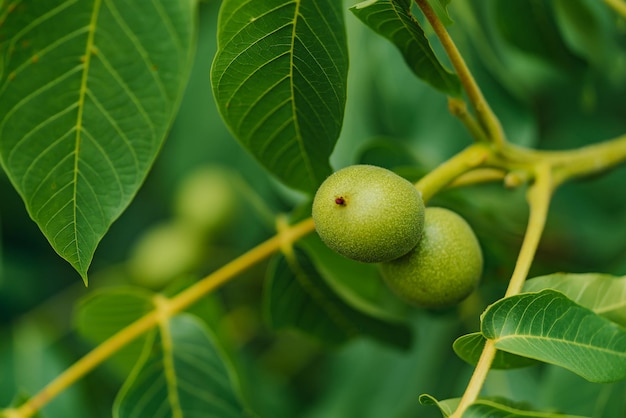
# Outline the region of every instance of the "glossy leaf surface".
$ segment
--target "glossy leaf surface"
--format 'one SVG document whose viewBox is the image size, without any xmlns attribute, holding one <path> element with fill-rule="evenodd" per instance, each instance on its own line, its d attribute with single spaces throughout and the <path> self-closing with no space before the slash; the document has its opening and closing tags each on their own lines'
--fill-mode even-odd
<svg viewBox="0 0 626 418">
<path fill-rule="evenodd" d="M 191 0 L 171 0 L 158 2 L 105 0 L 59 2 L 48 0 L 35 2 L 15 2 L 0 19 L 0 160 L 12 183 L 23 199 L 30 215 L 40 228 L 54 249 L 74 267 L 87 283 L 87 272 L 97 245 L 112 223 L 129 204 L 143 181 L 159 150 L 178 107 L 190 68 L 193 44 L 195 2 Z"/>
<path fill-rule="evenodd" d="M 495 341 L 496 348 L 519 355 L 554 364 L 566 368 L 590 381 L 599 382 L 608 382 L 620 380 L 626 377 L 626 330 L 618 325 L 575 303 L 561 293 L 551 290 L 545 290 L 538 293 L 526 293 L 500 300 L 489 307 L 483 315 L 481 329 L 484 336 Z"/>
<path fill-rule="evenodd" d="M 288 186 L 312 193 L 331 171 L 328 160 L 341 130 L 346 96 L 348 57 L 342 3 L 335 0 L 249 1 L 227 0 L 222 3 L 218 25 L 218 49 L 212 68 L 213 91 L 222 117 L 238 141 L 267 169 Z"/>
</svg>

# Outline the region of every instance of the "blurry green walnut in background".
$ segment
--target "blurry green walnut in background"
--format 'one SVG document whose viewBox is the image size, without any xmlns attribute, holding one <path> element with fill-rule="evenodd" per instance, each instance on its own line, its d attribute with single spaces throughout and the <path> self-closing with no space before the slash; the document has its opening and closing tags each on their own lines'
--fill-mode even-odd
<svg viewBox="0 0 626 418">
<path fill-rule="evenodd" d="M 158 289 L 164 287 L 173 280 L 192 271 L 202 259 L 203 254 L 206 250 L 204 247 L 203 236 L 183 222 L 174 220 L 162 222 L 153 226 L 142 235 L 133 246 L 128 264 L 129 271 L 136 282 L 146 287 Z"/>
<path fill-rule="evenodd" d="M 478 285 L 482 273 L 483 257 L 479 243 L 472 229 L 462 217 L 448 209 L 432 207 L 425 210 L 424 232 L 420 241 L 413 251 L 398 259 L 381 264 L 382 276 L 389 287 L 402 299 L 419 307 L 436 309 L 450 307 L 465 299 Z"/>
<path fill-rule="evenodd" d="M 424 222 L 424 205 L 420 193 L 411 182 L 384 168 L 368 165 L 353 165 L 340 170 L 328 177 L 319 188 L 315 196 L 312 209 L 312 214 L 317 233 L 326 245 L 345 257 L 358 261 L 371 263 L 389 261 L 407 254 L 418 242 L 421 236 Z"/>
<path fill-rule="evenodd" d="M 235 191 L 235 174 L 227 169 L 215 166 L 204 166 L 196 169 L 189 173 L 178 187 L 174 200 L 174 213 L 177 218 L 204 233 L 220 232 L 218 230 L 227 228 L 233 220 L 238 204 L 238 197 Z"/>
<path fill-rule="evenodd" d="M 235 187 L 236 181 L 234 172 L 221 167 L 208 165 L 193 169 L 183 178 L 176 191 L 173 202 L 173 217 L 154 225 L 138 238 L 131 249 L 131 256 L 127 263 L 129 271 L 135 282 L 147 287 L 159 289 L 165 286 L 173 280 L 196 270 L 208 255 L 208 251 L 212 242 L 216 240 L 223 231 L 227 231 L 235 220 L 239 202 Z"/>
</svg>

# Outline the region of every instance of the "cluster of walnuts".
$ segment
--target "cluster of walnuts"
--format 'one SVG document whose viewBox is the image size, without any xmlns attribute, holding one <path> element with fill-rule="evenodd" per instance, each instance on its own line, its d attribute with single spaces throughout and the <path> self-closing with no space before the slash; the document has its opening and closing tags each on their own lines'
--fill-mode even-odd
<svg viewBox="0 0 626 418">
<path fill-rule="evenodd" d="M 436 207 L 425 207 L 420 193 L 413 184 L 387 169 L 370 165 L 353 165 L 340 170 L 328 177 L 319 188 L 313 201 L 312 214 L 317 232 L 324 243 L 339 254 L 357 261 L 371 263 L 380 263 L 381 274 L 386 283 L 399 297 L 416 306 L 434 309 L 452 306 L 464 299 L 476 288 L 482 274 L 483 258 L 479 242 L 468 223 L 457 214 L 447 209 Z"/>
</svg>

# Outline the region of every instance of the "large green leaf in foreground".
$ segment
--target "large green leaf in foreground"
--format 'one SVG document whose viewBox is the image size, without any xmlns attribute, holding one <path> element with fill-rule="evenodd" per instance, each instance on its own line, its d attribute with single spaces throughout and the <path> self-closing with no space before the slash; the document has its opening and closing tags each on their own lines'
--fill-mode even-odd
<svg viewBox="0 0 626 418">
<path fill-rule="evenodd" d="M 217 103 L 223 118 L 238 141 L 270 171 L 289 186 L 312 193 L 331 171 L 328 160 L 341 130 L 346 96 L 348 57 L 343 15 L 343 2 L 335 0 L 224 0 L 221 7 L 218 25 L 218 50 L 212 67 L 212 84 Z"/>
<path fill-rule="evenodd" d="M 487 309 L 482 318 L 481 331 L 485 337 L 494 341 L 497 349 L 561 366 L 593 382 L 610 382 L 626 378 L 626 330 L 592 311 L 575 303 L 561 293 L 551 290 L 545 290 L 538 293 L 525 293 L 500 300 Z"/>
<path fill-rule="evenodd" d="M 16 2 L 0 11 L 0 159 L 7 174 L 24 201 L 28 212 L 57 252 L 72 264 L 86 282 L 88 268 L 98 243 L 113 222 L 132 200 L 155 158 L 177 109 L 190 68 L 193 42 L 195 1 L 191 0 L 131 1 L 111 0 L 71 1 L 42 0 Z"/>
</svg>

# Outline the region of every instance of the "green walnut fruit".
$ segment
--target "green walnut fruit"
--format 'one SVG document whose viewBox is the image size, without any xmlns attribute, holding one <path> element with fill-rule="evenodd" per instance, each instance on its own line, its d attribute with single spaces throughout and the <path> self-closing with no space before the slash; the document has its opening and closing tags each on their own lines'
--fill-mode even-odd
<svg viewBox="0 0 626 418">
<path fill-rule="evenodd" d="M 424 232 L 420 241 L 413 251 L 398 259 L 381 265 L 382 276 L 390 289 L 407 302 L 420 307 L 436 309 L 453 306 L 463 300 L 477 287 L 482 273 L 483 257 L 479 243 L 472 229 L 462 217 L 447 209 L 432 207 L 425 210 Z"/>
<path fill-rule="evenodd" d="M 407 254 L 420 240 L 424 222 L 424 204 L 420 193 L 411 182 L 386 169 L 370 165 L 353 165 L 337 171 L 326 179 L 319 188 L 313 201 L 312 214 L 316 229 L 323 242 L 329 247 L 345 257 L 358 261 L 371 263 L 389 261 Z"/>
</svg>

